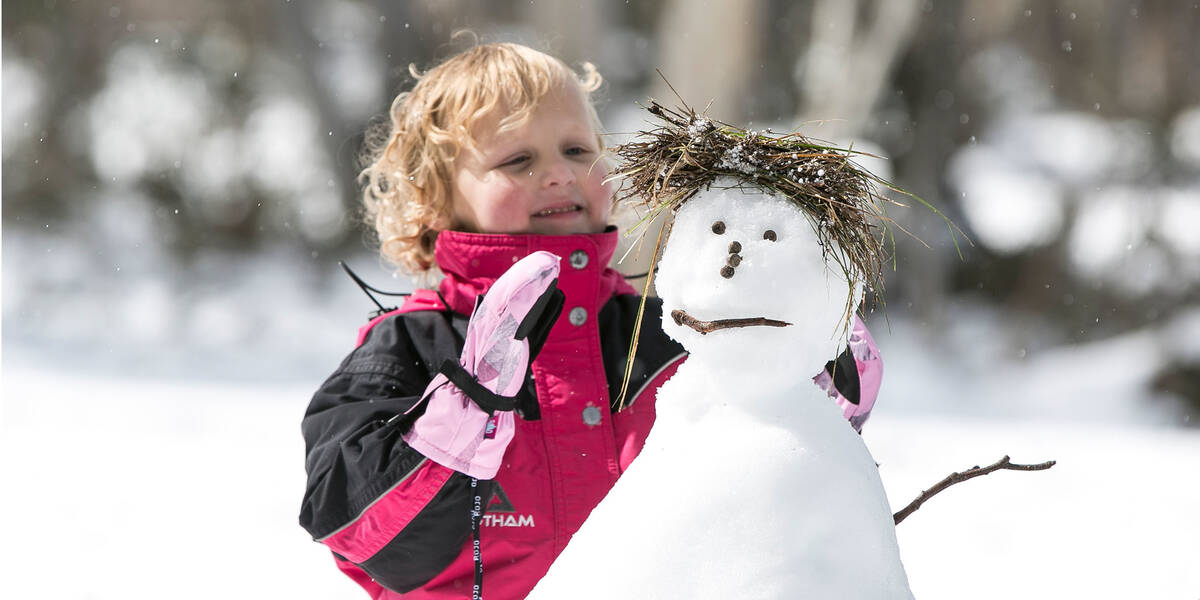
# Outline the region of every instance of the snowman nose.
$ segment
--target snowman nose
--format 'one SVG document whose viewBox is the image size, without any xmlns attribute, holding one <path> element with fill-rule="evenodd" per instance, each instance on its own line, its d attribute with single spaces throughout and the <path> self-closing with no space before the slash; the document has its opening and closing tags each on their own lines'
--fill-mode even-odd
<svg viewBox="0 0 1200 600">
<path fill-rule="evenodd" d="M 735 269 L 740 263 L 743 260 L 739 253 L 742 248 L 741 244 L 737 240 L 730 243 L 728 250 L 729 255 L 727 259 L 726 265 L 721 268 L 720 272 L 721 276 L 727 279 L 732 277 L 735 273 Z"/>
</svg>

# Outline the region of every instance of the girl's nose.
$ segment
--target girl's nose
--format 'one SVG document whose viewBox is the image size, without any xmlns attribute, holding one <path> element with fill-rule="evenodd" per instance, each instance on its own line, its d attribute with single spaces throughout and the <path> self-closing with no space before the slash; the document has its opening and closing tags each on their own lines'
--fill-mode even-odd
<svg viewBox="0 0 1200 600">
<path fill-rule="evenodd" d="M 570 167 L 565 160 L 558 159 L 556 160 L 547 161 L 543 167 L 544 171 L 542 175 L 542 185 L 548 187 L 559 185 L 565 186 L 574 184 L 576 180 L 574 172 Z"/>
</svg>

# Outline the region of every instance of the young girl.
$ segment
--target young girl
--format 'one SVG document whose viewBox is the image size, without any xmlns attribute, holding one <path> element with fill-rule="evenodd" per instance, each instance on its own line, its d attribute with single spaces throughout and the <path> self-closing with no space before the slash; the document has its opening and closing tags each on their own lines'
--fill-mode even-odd
<svg viewBox="0 0 1200 600">
<path fill-rule="evenodd" d="M 617 229 L 608 225 L 613 193 L 605 181 L 604 146 L 589 96 L 601 79 L 589 63 L 580 76 L 556 58 L 515 44 L 487 44 L 460 53 L 425 73 L 410 92 L 400 94 L 392 104 L 390 137 L 364 173 L 364 201 L 379 236 L 382 255 L 414 275 L 430 274 L 435 267 L 445 276 L 434 289 L 417 290 L 399 309 L 374 319 L 360 331 L 358 345 L 314 395 L 303 421 L 308 479 L 299 522 L 332 551 L 338 567 L 376 598 L 464 598 L 480 595 L 478 569 L 482 562 L 490 598 L 524 598 L 640 450 L 654 420 L 655 392 L 686 357 L 681 347 L 660 331 L 661 306 L 649 299 L 625 402 L 618 401 L 640 299 L 619 273 L 607 267 L 617 246 Z M 475 300 L 518 260 L 541 249 L 562 258 L 557 286 L 566 295 L 561 315 L 550 328 L 515 401 L 515 432 L 491 481 L 477 481 L 438 457 L 427 457 L 404 440 L 426 420 L 448 418 L 419 404 L 445 359 L 459 359 Z M 810 368 L 857 429 L 869 412 L 878 388 L 879 362 L 869 336 L 858 322 L 849 348 L 836 362 Z M 619 576 L 621 556 L 597 566 L 597 577 Z M 482 496 L 485 514 L 472 520 L 473 498 Z M 481 523 L 480 548 L 476 553 L 471 529 Z"/>
</svg>

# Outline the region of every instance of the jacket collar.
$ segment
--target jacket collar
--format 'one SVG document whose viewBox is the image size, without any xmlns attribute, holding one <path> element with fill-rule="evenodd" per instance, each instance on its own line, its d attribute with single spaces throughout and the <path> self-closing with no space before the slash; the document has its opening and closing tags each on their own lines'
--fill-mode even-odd
<svg viewBox="0 0 1200 600">
<path fill-rule="evenodd" d="M 618 237 L 617 227 L 609 227 L 605 232 L 593 234 L 559 235 L 517 234 L 485 234 L 444 231 L 438 234 L 435 244 L 435 259 L 445 277 L 437 287 L 451 309 L 462 314 L 471 314 L 477 296 L 486 292 L 495 280 L 515 262 L 533 252 L 541 250 L 549 251 L 563 259 L 559 287 L 572 301 L 593 304 L 597 308 L 614 295 L 636 293 L 620 273 L 607 266 L 615 253 Z M 587 256 L 586 265 L 578 268 L 579 261 L 571 262 L 572 253 L 583 250 Z M 598 278 L 598 285 L 591 284 Z"/>
</svg>

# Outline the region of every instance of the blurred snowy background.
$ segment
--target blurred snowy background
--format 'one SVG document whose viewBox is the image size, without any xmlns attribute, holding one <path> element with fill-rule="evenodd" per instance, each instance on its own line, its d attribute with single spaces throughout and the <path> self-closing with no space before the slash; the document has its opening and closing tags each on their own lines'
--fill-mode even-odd
<svg viewBox="0 0 1200 600">
<path fill-rule="evenodd" d="M 344 259 L 376 286 L 404 290 L 412 285 L 378 260 L 356 214 L 355 178 L 364 130 L 412 80 L 406 73 L 463 47 L 450 33 L 469 27 L 484 41 L 512 40 L 548 50 L 570 62 L 593 61 L 606 78 L 597 106 L 615 144 L 644 125 L 639 100 L 675 101 L 653 70 L 659 68 L 686 100 L 723 120 L 847 143 L 889 158 L 868 166 L 939 206 L 976 241 L 959 256 L 942 222 L 924 210 L 898 211 L 892 216 L 931 247 L 898 234 L 896 270 L 888 273 L 887 309 L 869 316 L 888 369 L 876 414 L 865 433 L 897 507 L 946 474 L 1010 454 L 1015 462 L 1061 461 L 1050 473 L 994 475 L 937 498 L 900 526 L 901 546 L 918 598 L 991 597 L 1200 598 L 1200 428 L 1200 3 L 1190 0 L 924 2 L 919 0 L 525 1 L 151 1 L 29 0 L 3 3 L 2 403 L 0 417 L 5 543 L 0 551 L 0 596 L 7 598 L 254 597 L 361 597 L 295 523 L 304 476 L 298 424 L 311 391 L 348 350 L 372 306 L 335 265 Z"/>
</svg>

